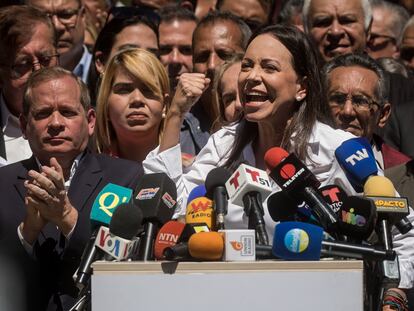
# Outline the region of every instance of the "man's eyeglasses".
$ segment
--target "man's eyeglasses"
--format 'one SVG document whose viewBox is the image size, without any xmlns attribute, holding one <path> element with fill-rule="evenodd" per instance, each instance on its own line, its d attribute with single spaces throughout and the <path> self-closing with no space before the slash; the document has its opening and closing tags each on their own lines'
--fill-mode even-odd
<svg viewBox="0 0 414 311">
<path fill-rule="evenodd" d="M 333 93 L 335 94 L 330 95 L 328 99 L 329 103 L 332 108 L 336 108 L 343 109 L 344 106 L 348 100 L 350 100 L 354 109 L 361 111 L 368 111 L 370 110 L 374 107 L 372 106 L 376 106 L 380 107 L 380 104 L 379 104 L 374 100 L 364 95 L 350 95 L 342 93 Z"/>
<path fill-rule="evenodd" d="M 34 61 L 27 59 L 20 62 L 16 63 L 10 67 L 11 69 L 11 78 L 14 79 L 18 79 L 24 76 L 29 72 L 31 72 L 39 68 L 49 67 L 54 66 L 58 64 L 58 60 L 59 54 L 53 54 L 49 55 L 45 55 L 37 57 L 37 61 Z"/>
<path fill-rule="evenodd" d="M 52 13 L 50 12 L 46 12 L 46 14 L 52 21 L 54 16 L 63 24 L 66 25 L 75 25 L 80 12 L 85 8 L 81 7 L 77 9 L 72 9 L 64 10 Z"/>
</svg>

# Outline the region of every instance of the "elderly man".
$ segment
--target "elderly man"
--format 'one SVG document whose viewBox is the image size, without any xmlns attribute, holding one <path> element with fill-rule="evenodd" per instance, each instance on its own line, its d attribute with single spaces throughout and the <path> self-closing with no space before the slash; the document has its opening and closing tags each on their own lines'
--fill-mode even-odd
<svg viewBox="0 0 414 311">
<path fill-rule="evenodd" d="M 11 6 L 0 9 L 0 131 L 0 156 L 7 159 L 8 163 L 12 163 L 29 157 L 32 153 L 26 140 L 23 139 L 18 118 L 22 111 L 23 91 L 27 80 L 31 72 L 44 67 L 54 66 L 58 64 L 58 54 L 55 45 L 55 34 L 53 26 L 48 17 L 43 13 L 37 9 L 26 6 Z"/>
<path fill-rule="evenodd" d="M 92 57 L 84 43 L 85 27 L 85 10 L 81 0 L 25 0 L 26 4 L 34 7 L 46 13 L 51 19 L 55 28 L 57 36 L 57 48 L 60 55 L 60 65 L 64 68 L 73 72 L 85 82 L 87 81 L 88 73 Z"/>
<path fill-rule="evenodd" d="M 347 1 L 339 0 L 305 0 L 303 8 L 303 19 L 305 31 L 315 43 L 320 55 L 325 62 L 330 60 L 339 55 L 354 53 L 363 52 L 366 46 L 367 39 L 369 38 L 372 19 L 372 12 L 369 0 L 351 0 Z"/>
<path fill-rule="evenodd" d="M 16 263 L 22 263 L 22 268 L 27 274 L 28 310 L 43 310 L 53 307 L 67 306 L 72 302 L 68 295 L 76 296 L 76 290 L 73 283 L 72 276 L 79 264 L 83 249 L 91 234 L 89 220 L 90 210 L 97 195 L 108 182 L 128 187 L 134 187 L 142 171 L 139 164 L 102 155 L 95 155 L 87 151 L 88 140 L 93 133 L 95 122 L 95 113 L 91 108 L 87 88 L 81 80 L 72 73 L 58 67 L 40 69 L 30 77 L 24 97 L 24 106 L 20 120 L 24 137 L 28 140 L 33 153 L 31 158 L 0 168 L 0 193 L 7 194 L 2 197 L 2 204 L 0 208 L 0 243 L 5 243 Z"/>
<path fill-rule="evenodd" d="M 360 137 L 365 137 L 372 143 L 374 152 L 378 163 L 382 169 L 384 169 L 407 162 L 410 158 L 394 149 L 383 142 L 379 136 L 375 134 L 378 128 L 384 127 L 391 113 L 391 106 L 387 99 L 388 93 L 388 83 L 383 70 L 370 56 L 362 55 L 349 54 L 340 56 L 329 62 L 325 66 L 323 71 L 328 88 L 327 93 L 332 115 L 338 128 L 342 129 Z"/>
<path fill-rule="evenodd" d="M 212 89 L 214 74 L 225 61 L 230 59 L 237 53 L 243 53 L 251 34 L 249 27 L 239 18 L 230 13 L 213 12 L 209 14 L 201 20 L 194 31 L 192 40 L 193 52 L 193 72 L 203 74 L 205 78 L 211 79 L 208 89 L 202 95 L 198 101 L 192 108 L 185 118 L 181 132 L 180 142 L 182 151 L 193 156 L 197 154 L 204 146 L 207 142 L 213 121 L 212 102 Z"/>
<path fill-rule="evenodd" d="M 399 46 L 401 41 L 402 33 L 404 27 L 409 18 L 409 14 L 402 6 L 383 0 L 371 0 L 373 19 L 370 38 L 368 39 L 367 48 L 368 53 L 372 58 L 377 59 L 383 57 L 399 58 Z"/>
<path fill-rule="evenodd" d="M 409 158 L 379 141 L 375 137 L 374 130 L 378 127 L 384 126 L 390 114 L 390 105 L 387 101 L 387 83 L 382 68 L 378 66 L 376 62 L 367 55 L 341 55 L 326 64 L 323 71 L 327 88 L 327 95 L 332 115 L 338 128 L 352 133 L 357 136 L 365 137 L 372 142 L 374 152 L 378 165 L 384 169 L 398 164 L 407 162 Z M 406 235 L 394 234 L 394 238 L 396 251 L 399 256 L 401 281 L 399 287 L 406 289 L 413 286 L 412 274 L 414 273 L 410 257 L 414 254 L 414 246 L 410 245 L 414 229 Z M 413 222 L 413 211 L 408 218 Z"/>
</svg>

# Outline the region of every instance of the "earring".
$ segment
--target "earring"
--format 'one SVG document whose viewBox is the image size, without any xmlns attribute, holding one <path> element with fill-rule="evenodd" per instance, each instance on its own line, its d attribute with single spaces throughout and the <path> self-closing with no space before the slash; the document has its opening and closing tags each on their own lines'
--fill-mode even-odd
<svg viewBox="0 0 414 311">
<path fill-rule="evenodd" d="M 302 99 L 302 97 L 301 96 L 297 96 L 296 99 L 297 101 L 301 101 Z"/>
<path fill-rule="evenodd" d="M 166 115 L 166 113 L 164 112 L 162 112 L 162 119 L 165 119 Z"/>
</svg>

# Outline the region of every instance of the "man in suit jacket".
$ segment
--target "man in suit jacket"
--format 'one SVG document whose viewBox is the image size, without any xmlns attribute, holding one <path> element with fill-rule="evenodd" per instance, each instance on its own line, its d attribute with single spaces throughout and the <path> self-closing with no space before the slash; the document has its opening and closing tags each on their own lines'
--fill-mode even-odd
<svg viewBox="0 0 414 311">
<path fill-rule="evenodd" d="M 72 300 L 65 295 L 76 296 L 77 292 L 72 279 L 73 274 L 79 264 L 83 249 L 91 234 L 89 220 L 90 210 L 99 191 L 109 182 L 128 187 L 133 188 L 142 174 L 142 167 L 134 162 L 111 158 L 105 155 L 95 155 L 87 151 L 88 140 L 94 132 L 95 114 L 91 108 L 87 89 L 84 83 L 72 73 L 61 68 L 42 68 L 29 78 L 24 98 L 23 113 L 20 119 L 23 135 L 28 139 L 34 157 L 0 168 L 0 192 L 2 197 L 0 207 L 0 242 L 2 247 L 15 262 L 17 269 L 23 271 L 21 281 L 25 284 L 28 292 L 27 309 L 33 310 L 58 309 L 66 309 Z"/>
</svg>

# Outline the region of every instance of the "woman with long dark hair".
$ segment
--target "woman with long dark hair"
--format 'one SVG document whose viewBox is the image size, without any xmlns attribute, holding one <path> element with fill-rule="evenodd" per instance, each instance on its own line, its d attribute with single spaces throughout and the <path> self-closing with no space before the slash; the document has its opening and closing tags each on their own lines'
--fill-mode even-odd
<svg viewBox="0 0 414 311">
<path fill-rule="evenodd" d="M 294 27 L 279 25 L 265 27 L 251 38 L 241 64 L 241 70 L 238 80 L 239 96 L 243 109 L 244 119 L 237 124 L 225 127 L 213 134 L 205 147 L 201 151 L 187 173 L 181 170 L 179 138 L 180 125 L 184 115 L 209 84 L 209 80 L 202 74 L 186 74 L 182 76 L 171 106 L 166 118 L 165 133 L 158 148 L 149 154 L 144 162 L 144 166 L 147 172 L 165 171 L 176 182 L 179 193 L 183 199 L 178 215 L 185 213 L 186 197 L 193 187 L 204 182 L 208 173 L 215 167 L 224 166 L 232 170 L 236 169 L 242 161 L 261 169 L 265 169 L 264 156 L 267 150 L 275 146 L 279 146 L 297 155 L 317 177 L 323 185 L 335 184 L 354 192 L 334 156 L 335 149 L 344 141 L 354 136 L 343 131 L 333 129 L 328 105 L 324 96 L 319 73 L 316 55 L 305 35 Z M 247 227 L 247 220 L 241 207 L 230 205 L 226 219 L 226 228 L 240 228 Z M 269 218 L 265 207 L 265 219 L 269 237 L 273 234 L 274 222 Z"/>
</svg>

